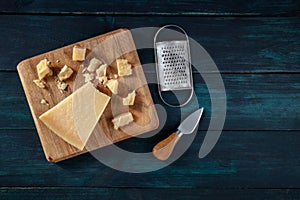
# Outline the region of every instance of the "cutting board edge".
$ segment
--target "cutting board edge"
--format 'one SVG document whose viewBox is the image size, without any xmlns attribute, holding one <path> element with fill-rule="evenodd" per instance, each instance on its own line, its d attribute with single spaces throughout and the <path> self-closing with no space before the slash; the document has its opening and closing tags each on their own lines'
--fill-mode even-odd
<svg viewBox="0 0 300 200">
<path fill-rule="evenodd" d="M 53 53 L 62 49 L 72 47 L 77 44 L 85 43 L 93 40 L 97 39 L 99 36 L 104 37 L 115 34 L 116 33 L 124 31 L 129 31 L 129 29 L 125 28 L 119 28 L 119 29 L 106 33 L 100 35 L 94 36 L 94 37 L 79 41 L 69 44 L 65 46 L 62 46 L 52 50 L 42 53 L 35 55 L 31 56 L 33 57 L 26 58 L 19 62 L 17 66 L 17 71 L 19 71 L 23 63 L 27 62 L 32 59 L 48 54 Z M 20 77 L 20 74 L 19 75 Z"/>
</svg>

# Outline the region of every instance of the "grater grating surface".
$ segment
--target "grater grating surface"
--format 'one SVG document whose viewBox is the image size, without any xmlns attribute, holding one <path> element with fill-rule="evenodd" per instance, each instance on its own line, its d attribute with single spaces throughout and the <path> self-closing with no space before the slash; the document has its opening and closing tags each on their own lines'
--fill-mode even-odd
<svg viewBox="0 0 300 200">
<path fill-rule="evenodd" d="M 173 107 L 181 107 L 186 105 L 192 98 L 194 92 L 193 85 L 192 75 L 190 54 L 189 39 L 185 31 L 180 27 L 176 25 L 165 25 L 158 30 L 155 35 L 154 40 L 155 57 L 156 65 L 156 70 L 158 82 L 158 93 L 162 101 L 167 105 Z"/>
<path fill-rule="evenodd" d="M 162 91 L 177 90 L 187 89 L 191 89 L 192 85 L 191 82 L 189 62 L 188 47 L 187 41 L 165 41 L 156 43 L 157 53 L 158 74 L 160 85 Z"/>
</svg>

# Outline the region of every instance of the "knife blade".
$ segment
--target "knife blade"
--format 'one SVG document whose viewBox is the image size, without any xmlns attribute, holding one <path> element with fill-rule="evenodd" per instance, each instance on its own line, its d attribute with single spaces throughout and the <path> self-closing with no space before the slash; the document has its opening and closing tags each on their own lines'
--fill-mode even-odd
<svg viewBox="0 0 300 200">
<path fill-rule="evenodd" d="M 201 118 L 204 109 L 200 108 L 191 114 L 184 120 L 181 123 L 178 127 L 176 132 L 173 133 L 168 137 L 154 146 L 153 150 L 153 154 L 157 159 L 162 160 L 167 160 L 171 154 L 176 144 L 183 135 L 193 133 L 197 126 Z"/>
</svg>

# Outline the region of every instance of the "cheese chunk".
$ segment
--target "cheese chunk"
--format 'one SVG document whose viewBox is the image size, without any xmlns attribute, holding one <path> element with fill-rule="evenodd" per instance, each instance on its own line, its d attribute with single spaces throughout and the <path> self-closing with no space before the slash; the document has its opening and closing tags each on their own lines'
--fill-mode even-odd
<svg viewBox="0 0 300 200">
<path fill-rule="evenodd" d="M 98 68 L 101 63 L 101 61 L 95 58 L 92 58 L 90 61 L 88 66 L 87 69 L 89 72 L 95 72 Z"/>
<path fill-rule="evenodd" d="M 118 75 L 121 76 L 127 76 L 132 74 L 131 63 L 130 65 L 126 59 L 118 59 L 116 60 L 118 71 Z"/>
<path fill-rule="evenodd" d="M 34 83 L 40 88 L 44 89 L 46 87 L 44 82 L 40 80 L 33 80 Z"/>
<path fill-rule="evenodd" d="M 54 107 L 49 110 L 40 116 L 39 119 L 50 129 L 56 134 L 70 144 L 81 150 L 83 149 L 96 125 L 105 109 L 110 99 L 110 97 L 102 93 L 95 89 L 91 83 L 88 83 L 83 86 L 77 90 L 71 95 L 66 98 Z"/>
<path fill-rule="evenodd" d="M 72 60 L 75 61 L 84 61 L 85 59 L 86 52 L 86 48 L 82 48 L 78 46 L 74 46 L 73 49 Z"/>
<path fill-rule="evenodd" d="M 67 79 L 73 74 L 73 70 L 66 65 L 64 65 L 64 66 L 61 70 L 58 75 L 59 80 L 62 81 Z"/>
<path fill-rule="evenodd" d="M 112 122 L 114 125 L 114 129 L 116 130 L 120 129 L 118 128 L 126 125 L 127 125 L 133 121 L 133 117 L 131 113 L 129 112 L 125 112 L 127 113 L 123 113 L 119 115 L 112 120 Z"/>
<path fill-rule="evenodd" d="M 118 94 L 118 80 L 110 79 L 112 80 L 108 80 L 106 84 L 106 86 L 110 89 L 113 94 Z"/>
<path fill-rule="evenodd" d="M 96 71 L 96 73 L 98 77 L 106 76 L 106 74 L 107 64 L 102 64 Z"/>
<path fill-rule="evenodd" d="M 52 73 L 52 72 L 48 65 L 48 60 L 46 59 L 44 59 L 40 61 L 37 65 L 38 66 L 36 66 L 39 79 L 40 80 L 41 80 L 47 75 L 51 73 Z"/>
<path fill-rule="evenodd" d="M 125 98 L 123 98 L 123 105 L 134 105 L 135 97 L 136 96 L 135 89 L 133 92 L 129 93 L 127 97 Z"/>
</svg>

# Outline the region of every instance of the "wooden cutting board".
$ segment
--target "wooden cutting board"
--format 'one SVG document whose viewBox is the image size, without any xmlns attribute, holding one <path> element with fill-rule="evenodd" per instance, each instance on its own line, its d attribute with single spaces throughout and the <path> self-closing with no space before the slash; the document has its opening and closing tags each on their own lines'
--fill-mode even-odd
<svg viewBox="0 0 300 200">
<path fill-rule="evenodd" d="M 139 58 L 130 31 L 126 29 L 120 29 L 115 31 L 86 40 L 55 50 L 27 59 L 19 63 L 17 68 L 25 93 L 37 130 L 47 160 L 51 162 L 58 162 L 92 150 L 91 148 L 80 150 L 67 143 L 49 129 L 39 120 L 39 116 L 46 111 L 53 107 L 69 95 L 75 90 L 74 82 L 78 80 L 82 66 L 85 62 L 72 61 L 72 50 L 75 44 L 87 48 L 87 57 L 95 54 L 94 49 L 98 48 L 98 51 L 105 52 L 107 57 L 126 58 L 131 65 L 132 63 L 133 74 L 125 78 L 119 78 L 119 89 L 120 93 L 112 98 L 109 104 L 106 108 L 96 127 L 102 129 L 101 133 L 94 131 L 88 141 L 87 146 L 92 143 L 93 149 L 100 148 L 119 141 L 124 140 L 137 135 L 148 132 L 157 128 L 159 124 L 158 118 Z M 75 73 L 65 82 L 69 85 L 66 91 L 60 93 L 55 81 L 55 76 L 46 77 L 46 89 L 42 89 L 36 86 L 33 82 L 34 79 L 38 79 L 36 65 L 45 57 L 51 62 L 50 66 L 56 75 L 64 65 L 71 67 Z M 128 110 L 133 113 L 134 122 L 128 125 L 121 130 L 115 130 L 111 121 L 116 112 L 124 112 Z M 116 104 L 118 100 L 125 96 L 134 89 L 136 89 L 136 98 L 134 106 L 126 107 L 121 104 Z M 97 86 L 100 91 L 112 96 L 110 90 L 102 86 Z M 108 63 L 113 71 L 116 71 L 116 62 Z M 43 98 L 49 103 L 49 106 L 40 103 Z M 123 50 L 130 49 L 130 52 Z M 120 52 L 126 52 L 121 55 Z"/>
</svg>

